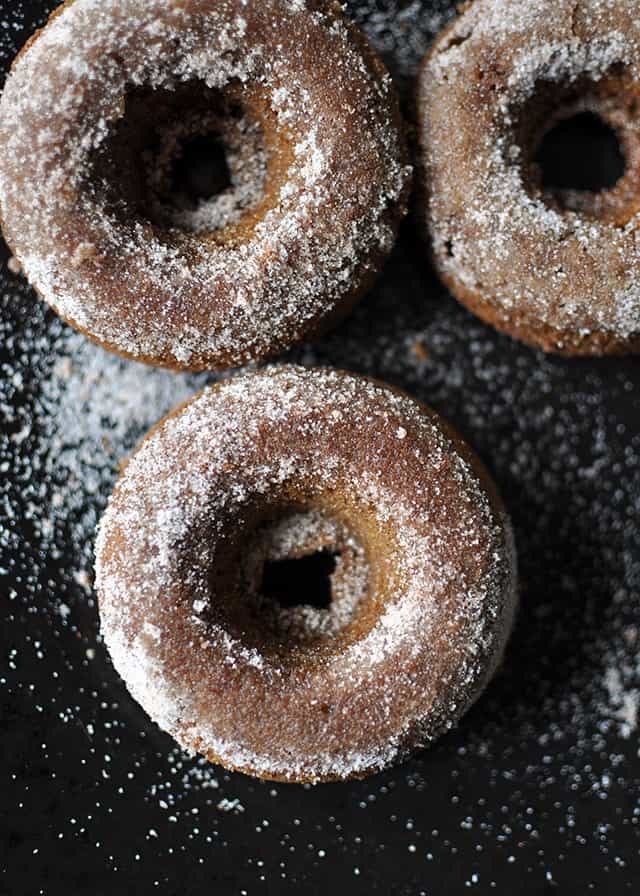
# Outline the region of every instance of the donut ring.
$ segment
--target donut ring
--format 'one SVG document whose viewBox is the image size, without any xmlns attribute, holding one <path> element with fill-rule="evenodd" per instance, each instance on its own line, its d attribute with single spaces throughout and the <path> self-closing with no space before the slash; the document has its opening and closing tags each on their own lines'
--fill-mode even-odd
<svg viewBox="0 0 640 896">
<path fill-rule="evenodd" d="M 640 23 L 635 5 L 622 0 L 557 0 L 533 3 L 528 0 L 477 0 L 436 40 L 419 74 L 417 108 L 419 122 L 421 205 L 438 272 L 456 297 L 474 313 L 505 332 L 532 345 L 570 355 L 598 355 L 637 352 L 640 348 L 640 124 L 637 110 L 640 99 Z M 612 189 L 598 193 L 550 193 L 543 188 L 533 157 L 543 137 L 557 121 L 583 111 L 595 113 L 616 132 L 626 160 L 626 172 Z"/>
<path fill-rule="evenodd" d="M 317 333 L 344 315 L 368 288 L 392 246 L 406 203 L 410 180 L 398 102 L 388 73 L 358 31 L 342 17 L 337 4 L 280 0 L 76 0 L 61 7 L 18 57 L 0 101 L 0 204 L 5 236 L 31 283 L 65 320 L 111 351 L 155 365 L 194 370 L 233 366 L 271 355 Z M 198 136 L 225 143 L 229 185 L 191 206 L 185 193 L 172 196 L 172 179 L 185 147 Z"/>
<path fill-rule="evenodd" d="M 128 462 L 100 526 L 95 555 L 102 631 L 115 666 L 132 694 L 155 722 L 187 747 L 228 768 L 273 780 L 310 782 L 360 777 L 388 766 L 450 728 L 481 693 L 501 659 L 515 611 L 515 559 L 510 525 L 487 473 L 465 445 L 432 411 L 381 384 L 341 372 L 282 367 L 242 376 L 205 390 L 158 425 Z M 338 555 L 330 609 L 276 607 L 265 587 L 267 563 L 330 549 Z"/>
</svg>

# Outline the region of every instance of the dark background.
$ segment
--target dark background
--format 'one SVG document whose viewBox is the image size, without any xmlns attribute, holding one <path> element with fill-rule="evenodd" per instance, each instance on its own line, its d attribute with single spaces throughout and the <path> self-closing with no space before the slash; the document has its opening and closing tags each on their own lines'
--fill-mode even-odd
<svg viewBox="0 0 640 896">
<path fill-rule="evenodd" d="M 77 569 L 89 570 L 91 530 L 112 485 L 117 464 L 102 441 L 85 451 L 80 469 L 98 472 L 72 483 L 69 460 L 56 464 L 64 432 L 52 443 L 47 389 L 57 362 L 80 343 L 3 264 L 0 286 L 0 754 L 0 894 L 268 894 L 346 892 L 354 894 L 571 893 L 637 893 L 640 837 L 640 764 L 635 716 L 640 702 L 640 663 L 638 642 L 640 549 L 637 514 L 640 503 L 640 373 L 636 360 L 565 360 L 548 357 L 496 334 L 459 307 L 438 285 L 410 219 L 380 284 L 345 325 L 320 343 L 287 356 L 304 363 L 327 363 L 380 376 L 427 401 L 455 424 L 491 468 L 513 517 L 520 558 L 523 605 L 503 670 L 457 731 L 401 767 L 363 782 L 309 788 L 256 782 L 187 757 L 147 719 L 115 674 L 97 634 L 97 608 Z M 446 4 L 364 0 L 350 10 L 383 52 L 407 98 L 416 61 L 445 19 Z M 5 67 L 52 3 L 0 2 L 0 50 Z M 138 428 L 113 426 L 114 456 L 123 456 L 152 421 L 140 419 Z M 96 366 L 119 363 L 88 347 L 74 350 Z M 128 384 L 157 376 L 122 361 Z M 67 500 L 62 507 L 51 504 L 52 469 Z M 81 451 L 71 427 L 64 452 Z M 103 407 L 103 426 L 109 429 L 109 406 Z M 183 377 L 185 390 L 197 380 Z"/>
</svg>

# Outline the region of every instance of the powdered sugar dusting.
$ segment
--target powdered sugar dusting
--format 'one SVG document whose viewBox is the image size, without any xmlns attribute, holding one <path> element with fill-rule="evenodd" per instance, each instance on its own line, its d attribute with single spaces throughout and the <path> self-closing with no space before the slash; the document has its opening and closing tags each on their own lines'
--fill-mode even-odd
<svg viewBox="0 0 640 896">
<path fill-rule="evenodd" d="M 159 724 L 185 743 L 230 765 L 270 777 L 341 778 L 386 766 L 402 749 L 427 741 L 458 717 L 477 695 L 501 654 L 514 612 L 511 546 L 469 465 L 454 452 L 436 421 L 424 416 L 410 400 L 363 381 L 328 372 L 284 368 L 233 380 L 201 395 L 163 425 L 130 460 L 101 525 L 96 550 L 103 630 L 115 664 L 136 698 Z M 332 653 L 332 626 L 324 627 L 326 655 L 320 664 L 292 670 L 213 615 L 205 621 L 183 614 L 179 596 L 185 588 L 193 595 L 210 594 L 213 614 L 233 599 L 226 592 L 234 588 L 217 557 L 235 526 L 257 506 L 267 508 L 298 489 L 298 499 L 320 507 L 336 491 L 349 509 L 344 514 L 357 535 L 364 514 L 373 516 L 368 525 L 387 541 L 386 555 L 376 557 L 378 587 L 388 593 L 369 630 Z M 316 535 L 331 536 L 314 518 L 294 519 L 266 550 L 282 549 L 295 531 L 297 543 L 310 524 Z M 241 686 L 243 697 L 232 712 L 206 700 L 206 692 Z M 394 667 L 394 688 L 371 689 L 389 662 Z M 271 716 L 255 730 L 255 714 L 264 699 L 271 705 Z M 394 444 L 400 420 L 407 432 L 400 451 Z M 192 646 L 186 668 L 180 645 L 185 637 Z M 344 607 L 355 621 L 353 586 Z M 478 553 L 472 561 L 461 554 L 459 544 Z M 162 632 L 158 638 L 148 636 L 149 621 Z M 331 710 L 315 710 L 320 698 Z M 367 601 L 380 599 L 368 588 Z M 367 705 L 366 717 L 354 708 Z M 393 467 L 385 454 L 392 450 Z"/>
<path fill-rule="evenodd" d="M 115 0 L 77 0 L 52 21 L 17 63 L 0 102 L 0 191 L 6 235 L 33 286 L 64 317 L 121 353 L 166 364 L 196 368 L 231 366 L 276 352 L 309 333 L 367 280 L 391 248 L 404 207 L 411 171 L 406 165 L 390 78 L 377 72 L 352 39 L 346 23 L 326 9 L 293 10 L 281 0 L 247 5 L 240 16 L 231 2 L 209 7 Z M 201 228 L 231 223 L 254 199 L 236 190 L 186 216 L 174 217 L 168 230 L 152 225 L 118 193 L 117 174 L 97 178 L 93 165 L 112 139 L 113 128 L 127 116 L 127 94 L 134 88 L 168 92 L 197 82 L 212 90 L 261 88 L 266 108 L 290 144 L 290 162 L 270 207 L 264 211 L 247 239 L 216 245 L 198 238 Z"/>
<path fill-rule="evenodd" d="M 549 6 L 514 0 L 479 0 L 456 22 L 437 45 L 421 75 L 421 139 L 424 162 L 423 174 L 430 194 L 427 215 L 437 261 L 444 275 L 460 288 L 479 295 L 508 326 L 529 330 L 534 341 L 555 348 L 606 350 L 608 343 L 632 342 L 640 332 L 640 305 L 636 285 L 640 263 L 637 244 L 638 217 L 633 202 L 627 216 L 621 201 L 620 221 L 553 207 L 545 196 L 528 187 L 526 168 L 533 147 L 520 145 L 521 116 L 541 85 L 551 84 L 565 91 L 585 79 L 596 92 L 601 81 L 617 71 L 636 79 L 640 32 L 626 2 L 603 3 L 598 0 L 568 0 Z M 629 117 L 628 166 L 632 179 L 638 163 L 634 121 Z M 454 134 L 450 133 L 450 116 L 458 116 L 462 127 Z M 598 113 L 605 101 L 592 100 Z M 589 86 L 581 88 L 588 101 Z M 623 183 L 616 188 L 625 197 Z"/>
</svg>

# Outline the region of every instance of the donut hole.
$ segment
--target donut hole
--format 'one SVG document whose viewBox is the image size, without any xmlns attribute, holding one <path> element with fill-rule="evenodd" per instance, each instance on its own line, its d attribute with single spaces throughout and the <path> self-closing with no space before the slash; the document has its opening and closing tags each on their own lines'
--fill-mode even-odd
<svg viewBox="0 0 640 896">
<path fill-rule="evenodd" d="M 247 604 L 263 631 L 268 630 L 279 649 L 317 645 L 329 641 L 344 633 L 355 620 L 368 591 L 369 573 L 367 556 L 360 540 L 342 523 L 318 510 L 294 507 L 279 511 L 262 522 L 252 535 L 245 568 L 244 585 Z"/>
<path fill-rule="evenodd" d="M 640 210 L 640 131 L 637 113 L 639 105 L 637 87 L 623 71 L 616 69 L 596 82 L 584 78 L 567 85 L 543 81 L 538 83 L 532 97 L 519 112 L 515 151 L 511 150 L 510 155 L 521 167 L 525 188 L 529 194 L 560 213 L 574 213 L 623 225 Z"/>
<path fill-rule="evenodd" d="M 171 243 L 210 236 L 217 241 L 231 240 L 249 235 L 258 220 L 275 204 L 289 166 L 291 150 L 287 135 L 282 133 L 266 99 L 255 90 L 233 83 L 223 90 L 213 89 L 200 82 L 189 82 L 172 89 L 131 89 L 124 98 L 122 115 L 112 128 L 95 157 L 92 181 L 108 211 L 117 218 L 121 228 L 136 222 L 152 227 L 158 237 Z"/>
<path fill-rule="evenodd" d="M 315 507 L 286 505 L 265 510 L 258 520 L 245 521 L 226 541 L 226 553 L 219 553 L 212 559 L 209 595 L 202 618 L 221 627 L 233 638 L 265 655 L 276 655 L 294 662 L 302 658 L 340 651 L 363 636 L 375 623 L 381 611 L 373 596 L 383 590 L 382 579 L 375 564 L 370 563 L 369 536 L 366 531 L 356 533 L 335 515 Z"/>
<path fill-rule="evenodd" d="M 333 597 L 332 577 L 336 569 L 341 552 L 322 549 L 300 557 L 265 561 L 263 571 L 260 592 L 266 599 L 279 605 L 283 608 L 292 608 L 298 606 L 307 606 L 326 610 L 331 604 Z"/>
<path fill-rule="evenodd" d="M 263 133 L 260 125 L 245 114 L 232 115 L 223 106 L 214 113 L 196 114 L 168 127 L 157 143 L 157 152 L 149 154 L 146 169 L 148 192 L 148 216 L 161 227 L 197 234 L 213 233 L 238 224 L 245 215 L 259 205 L 264 195 L 267 169 L 267 158 Z"/>
<path fill-rule="evenodd" d="M 179 153 L 173 162 L 170 177 L 170 192 L 175 197 L 180 197 L 181 202 L 186 202 L 196 206 L 203 200 L 207 200 L 231 188 L 233 184 L 223 140 L 216 134 L 197 136 L 183 142 Z"/>
<path fill-rule="evenodd" d="M 540 168 L 542 189 L 564 196 L 567 191 L 586 191 L 595 193 L 612 189 L 624 175 L 626 167 L 625 155 L 616 132 L 596 112 L 584 111 L 562 119 L 553 125 L 542 138 L 535 155 L 535 162 Z"/>
</svg>

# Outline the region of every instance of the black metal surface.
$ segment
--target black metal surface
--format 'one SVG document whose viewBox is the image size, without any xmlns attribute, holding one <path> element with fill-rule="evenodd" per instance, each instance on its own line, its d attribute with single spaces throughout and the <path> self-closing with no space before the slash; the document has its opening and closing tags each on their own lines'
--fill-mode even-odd
<svg viewBox="0 0 640 896">
<path fill-rule="evenodd" d="M 640 503 L 640 372 L 634 359 L 592 361 L 551 359 L 498 335 L 469 316 L 437 285 L 410 220 L 379 287 L 344 326 L 317 345 L 290 356 L 376 374 L 424 399 L 454 423 L 492 469 L 514 520 L 521 564 L 522 609 L 503 670 L 458 730 L 404 766 L 362 782 L 306 788 L 256 782 L 185 758 L 129 697 L 97 638 L 97 607 L 69 571 L 78 564 L 62 527 L 51 542 L 34 524 L 33 489 L 42 471 L 36 444 L 42 437 L 41 391 L 66 337 L 66 330 L 3 264 L 1 297 L 3 386 L 0 502 L 0 689 L 0 894 L 267 894 L 347 892 L 441 896 L 464 893 L 637 893 L 640 843 L 640 761 L 633 715 L 640 675 L 636 664 L 640 554 L 637 514 Z M 389 50 L 383 24 L 396 14 L 424 42 L 445 4 L 381 2 L 353 5 L 352 11 Z M 0 48 L 5 66 L 45 13 L 45 2 L 22 5 L 2 0 Z M 102 508 L 110 481 L 86 499 Z M 390 52 L 386 57 L 407 83 L 405 66 Z M 141 433 L 129 433 L 120 451 L 128 450 Z M 23 438 L 23 424 L 37 422 Z M 57 612 L 62 598 L 69 614 Z"/>
</svg>

